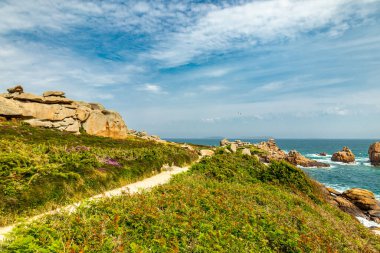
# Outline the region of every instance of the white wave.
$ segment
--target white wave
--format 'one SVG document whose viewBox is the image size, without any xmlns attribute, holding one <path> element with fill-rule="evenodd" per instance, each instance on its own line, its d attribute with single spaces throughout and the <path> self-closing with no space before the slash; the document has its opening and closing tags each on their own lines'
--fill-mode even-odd
<svg viewBox="0 0 380 253">
<path fill-rule="evenodd" d="M 321 159 L 326 158 L 330 158 L 333 156 L 328 154 L 326 156 L 322 156 L 319 154 L 307 154 L 304 156 L 311 158 L 319 158 Z"/>
<path fill-rule="evenodd" d="M 368 162 L 361 163 L 365 166 L 372 167 L 375 167 L 369 162 Z"/>
<path fill-rule="evenodd" d="M 369 228 L 377 227 L 380 227 L 380 224 L 373 221 L 371 221 L 361 217 L 356 217 L 358 221 L 366 227 Z"/>
<path fill-rule="evenodd" d="M 326 167 L 316 167 L 318 166 L 305 167 L 298 165 L 296 166 L 302 169 L 323 169 L 328 170 L 332 168 L 334 168 L 334 166 Z"/>
</svg>

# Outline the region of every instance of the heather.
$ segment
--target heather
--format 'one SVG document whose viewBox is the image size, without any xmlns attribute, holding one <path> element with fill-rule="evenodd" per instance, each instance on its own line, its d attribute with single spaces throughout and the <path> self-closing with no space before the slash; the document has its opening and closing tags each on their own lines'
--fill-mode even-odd
<svg viewBox="0 0 380 253">
<path fill-rule="evenodd" d="M 254 157 L 237 154 L 218 154 L 213 157 L 203 159 L 200 163 L 193 166 L 189 172 L 175 177 L 169 184 L 157 187 L 151 191 L 132 195 L 126 194 L 120 197 L 104 199 L 100 202 L 83 204 L 74 214 L 62 213 L 50 216 L 29 225 L 20 226 L 10 235 L 8 244 L 4 245 L 4 252 L 231 252 L 380 252 L 380 241 L 353 218 L 327 203 L 318 186 L 299 169 L 284 162 L 275 162 L 268 166 L 261 163 Z"/>
<path fill-rule="evenodd" d="M 24 217 L 55 208 L 59 206 L 74 202 L 109 189 L 118 187 L 159 172 L 164 164 L 182 165 L 190 163 L 198 157 L 195 152 L 183 149 L 176 145 L 160 143 L 140 139 L 133 137 L 123 140 L 92 136 L 83 133 L 79 135 L 48 129 L 36 128 L 20 123 L 2 122 L 0 126 L 0 225 L 12 223 L 19 217 Z"/>
</svg>

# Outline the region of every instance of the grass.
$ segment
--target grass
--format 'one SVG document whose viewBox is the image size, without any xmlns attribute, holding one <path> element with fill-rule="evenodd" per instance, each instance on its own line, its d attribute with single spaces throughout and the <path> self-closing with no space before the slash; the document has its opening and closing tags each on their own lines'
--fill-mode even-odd
<svg viewBox="0 0 380 253">
<path fill-rule="evenodd" d="M 231 252 L 380 252 L 380 240 L 351 217 L 325 202 L 317 186 L 299 169 L 284 162 L 272 163 L 269 167 L 262 164 L 255 158 L 238 154 L 218 154 L 213 157 L 204 159 L 187 173 L 176 177 L 169 184 L 158 187 L 149 192 L 106 199 L 99 202 L 81 206 L 75 214 L 59 214 L 46 217 L 42 221 L 18 227 L 9 238 L 9 242 L 3 248 L 3 252 Z"/>
<path fill-rule="evenodd" d="M 122 140 L 91 136 L 83 134 L 78 136 L 69 133 L 46 129 L 35 128 L 19 123 L 6 123 L 0 123 L 0 226 L 14 222 L 17 217 L 23 217 L 34 214 L 76 201 L 108 189 L 119 187 L 128 183 L 159 172 L 163 164 L 170 164 L 181 165 L 188 164 L 198 158 L 197 154 L 174 145 L 164 144 L 133 138 Z"/>
</svg>

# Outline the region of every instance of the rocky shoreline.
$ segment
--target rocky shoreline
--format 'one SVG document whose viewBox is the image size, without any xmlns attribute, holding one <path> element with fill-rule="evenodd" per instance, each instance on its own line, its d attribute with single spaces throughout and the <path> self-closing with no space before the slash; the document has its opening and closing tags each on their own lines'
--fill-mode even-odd
<svg viewBox="0 0 380 253">
<path fill-rule="evenodd" d="M 341 192 L 326 186 L 316 181 L 324 194 L 328 202 L 354 217 L 360 222 L 380 236 L 380 201 L 376 199 L 374 193 L 366 189 L 354 188 Z M 319 162 L 305 157 L 296 150 L 292 150 L 287 153 L 278 147 L 274 139 L 270 139 L 265 142 L 261 142 L 257 144 L 247 142 L 243 142 L 239 140 L 231 141 L 224 139 L 221 140 L 219 149 L 223 152 L 230 153 L 240 152 L 245 155 L 251 155 L 255 156 L 261 161 L 266 163 L 283 160 L 288 162 L 296 166 L 321 168 L 331 166 L 328 164 Z M 355 162 L 355 157 L 351 150 L 347 147 L 343 147 L 343 149 L 333 154 L 331 160 L 346 163 L 350 163 Z M 379 164 L 378 158 L 380 157 L 380 141 L 371 145 L 368 152 L 371 164 L 375 165 Z M 201 153 L 206 156 L 210 156 L 214 154 L 214 150 L 201 150 Z M 321 153 L 320 156 L 326 156 L 326 153 Z"/>
</svg>

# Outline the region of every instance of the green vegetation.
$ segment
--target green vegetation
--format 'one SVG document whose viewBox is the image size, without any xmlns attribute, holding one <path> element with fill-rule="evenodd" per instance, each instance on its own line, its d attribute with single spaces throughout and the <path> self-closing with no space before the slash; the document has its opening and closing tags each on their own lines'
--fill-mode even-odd
<svg viewBox="0 0 380 253">
<path fill-rule="evenodd" d="M 158 143 L 135 138 L 124 140 L 116 140 L 108 138 L 91 136 L 83 134 L 78 136 L 65 132 L 31 127 L 23 124 L 6 122 L 0 124 L 0 226 L 14 222 L 17 217 L 24 217 L 79 200 L 111 188 L 119 187 L 128 183 L 159 172 L 163 164 L 172 164 L 179 165 L 188 164 L 198 158 L 197 154 L 173 145 Z"/>
<path fill-rule="evenodd" d="M 218 154 L 213 157 L 204 159 L 187 173 L 176 177 L 169 184 L 158 187 L 149 192 L 107 199 L 80 207 L 75 214 L 59 214 L 47 217 L 30 225 L 20 226 L 11 234 L 9 243 L 3 247 L 4 252 L 380 252 L 380 241 L 351 217 L 325 202 L 319 189 L 301 170 L 284 162 L 272 163 L 269 167 L 262 164 L 254 157 L 237 154 Z"/>
</svg>

